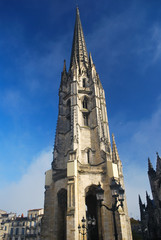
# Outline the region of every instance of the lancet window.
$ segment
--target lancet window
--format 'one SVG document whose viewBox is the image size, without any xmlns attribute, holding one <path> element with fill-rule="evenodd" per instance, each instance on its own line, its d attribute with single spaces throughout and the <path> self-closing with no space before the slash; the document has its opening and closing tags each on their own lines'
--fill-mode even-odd
<svg viewBox="0 0 161 240">
<path fill-rule="evenodd" d="M 85 89 L 86 85 L 86 79 L 84 77 L 83 82 L 83 86 Z"/>
<path fill-rule="evenodd" d="M 67 123 L 67 130 L 70 130 L 71 128 L 71 103 L 70 98 L 67 102 L 66 112 L 67 114 L 66 113 Z"/>
<path fill-rule="evenodd" d="M 87 162 L 90 163 L 90 150 L 88 148 L 87 153 Z"/>
<path fill-rule="evenodd" d="M 71 103 L 70 98 L 67 102 L 67 116 L 70 115 L 71 115 Z"/>
<path fill-rule="evenodd" d="M 84 99 L 82 103 L 84 109 L 88 109 L 88 101 L 87 97 L 84 97 Z"/>
<path fill-rule="evenodd" d="M 85 126 L 88 126 L 88 113 L 83 113 L 84 123 Z"/>
</svg>

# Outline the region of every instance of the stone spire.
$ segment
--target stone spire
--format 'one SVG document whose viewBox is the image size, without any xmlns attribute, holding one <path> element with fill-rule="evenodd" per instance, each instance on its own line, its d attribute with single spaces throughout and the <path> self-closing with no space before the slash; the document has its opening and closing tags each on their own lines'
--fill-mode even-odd
<svg viewBox="0 0 161 240">
<path fill-rule="evenodd" d="M 142 206 L 142 201 L 140 195 L 139 196 L 139 205 Z"/>
<path fill-rule="evenodd" d="M 146 198 L 147 204 L 147 208 L 152 209 L 153 209 L 153 202 L 150 198 L 150 197 L 147 192 L 146 190 Z"/>
<path fill-rule="evenodd" d="M 66 60 L 64 60 L 63 71 L 64 72 L 66 73 L 67 72 L 66 69 Z"/>
<path fill-rule="evenodd" d="M 100 183 L 104 192 L 104 198 L 105 202 L 112 202 L 111 187 L 110 189 L 111 178 L 115 177 L 116 181 L 120 183 L 124 190 L 124 183 L 122 169 L 122 164 L 120 160 L 115 142 L 113 136 L 113 160 L 112 157 L 108 119 L 106 106 L 105 93 L 94 65 L 91 54 L 88 56 L 78 9 L 77 7 L 75 25 L 72 49 L 69 72 L 66 71 L 66 63 L 64 63 L 59 91 L 59 109 L 53 156 L 52 168 L 46 174 L 45 193 L 44 216 L 42 222 L 41 240 L 75 240 L 79 239 L 78 223 L 81 223 L 82 216 L 93 217 L 96 219 L 96 226 L 91 235 L 91 239 L 113 239 L 114 234 L 112 226 L 112 215 L 105 213 L 106 209 L 97 209 L 96 196 L 98 185 Z M 121 239 L 128 240 L 132 240 L 130 224 L 127 211 L 126 196 L 124 197 L 124 207 L 117 215 L 116 223 Z"/>
<path fill-rule="evenodd" d="M 88 55 L 85 42 L 82 26 L 80 18 L 79 11 L 78 7 L 77 6 L 76 13 L 76 19 L 74 32 L 73 41 L 71 56 L 70 64 L 70 68 L 71 70 L 74 65 L 78 66 L 79 68 L 80 71 L 83 67 L 86 69 L 88 68 Z"/>
<path fill-rule="evenodd" d="M 147 203 L 149 201 L 150 197 L 148 194 L 147 190 L 146 193 L 146 197 Z"/>
<path fill-rule="evenodd" d="M 157 151 L 156 155 L 157 153 L 157 158 L 156 169 L 156 173 L 158 176 L 161 172 L 161 159 Z"/>
<path fill-rule="evenodd" d="M 94 65 L 93 62 L 92 56 L 90 51 L 89 56 L 89 66 L 91 67 Z"/>
<path fill-rule="evenodd" d="M 122 163 L 119 156 L 115 140 L 114 134 L 112 134 L 112 162 L 116 164 L 117 164 L 119 177 L 122 178 L 123 178 Z M 124 185 L 123 181 L 122 184 L 123 185 Z"/>
<path fill-rule="evenodd" d="M 142 219 L 140 220 L 145 219 L 145 204 L 143 204 L 141 198 L 139 194 L 139 201 L 140 213 L 140 217 Z"/>
<path fill-rule="evenodd" d="M 149 176 L 157 174 L 156 173 L 154 169 L 150 160 L 150 158 L 148 158 L 148 172 Z"/>
<path fill-rule="evenodd" d="M 115 140 L 114 134 L 112 134 L 112 160 L 114 163 L 118 163 L 119 160 L 120 162 L 120 160 L 117 148 Z"/>
</svg>

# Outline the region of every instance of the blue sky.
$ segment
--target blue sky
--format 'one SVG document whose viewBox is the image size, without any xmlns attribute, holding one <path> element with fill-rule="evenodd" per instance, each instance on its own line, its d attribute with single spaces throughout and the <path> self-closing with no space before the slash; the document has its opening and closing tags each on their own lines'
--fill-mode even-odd
<svg viewBox="0 0 161 240">
<path fill-rule="evenodd" d="M 58 91 L 64 58 L 69 66 L 75 18 L 76 1 L 50 0 L 0 0 L 0 7 L 0 183 L 0 209 L 20 213 L 25 212 L 29 209 L 43 207 L 44 173 L 50 166 L 52 159 L 52 150 L 54 142 L 58 110 Z M 78 2 L 88 52 L 91 52 L 98 73 L 105 91 L 110 130 L 110 134 L 114 133 L 120 157 L 122 161 L 130 216 L 139 217 L 138 198 L 139 192 L 144 202 L 146 189 L 150 193 L 147 171 L 147 158 L 150 157 L 154 167 L 156 160 L 156 150 L 161 154 L 161 71 L 161 2 L 157 0 L 153 1 L 148 0 L 100 1 L 82 0 Z"/>
</svg>

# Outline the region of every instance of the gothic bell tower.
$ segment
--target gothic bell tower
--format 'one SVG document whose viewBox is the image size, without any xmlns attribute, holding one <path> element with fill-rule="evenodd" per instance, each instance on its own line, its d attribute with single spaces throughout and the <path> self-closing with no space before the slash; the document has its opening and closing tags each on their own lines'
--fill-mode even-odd
<svg viewBox="0 0 161 240">
<path fill-rule="evenodd" d="M 88 218 L 88 216 L 96 218 L 96 224 L 94 233 L 90 238 L 91 240 L 114 240 L 113 220 L 111 212 L 103 208 L 100 209 L 97 204 L 96 193 L 99 182 L 104 190 L 104 202 L 109 206 L 112 202 L 112 198 L 110 186 L 111 180 L 114 177 L 124 188 L 122 165 L 118 153 L 114 137 L 112 141 L 112 148 L 111 146 L 106 106 L 105 94 L 90 53 L 88 58 L 88 56 L 78 8 L 76 9 L 76 18 L 71 56 L 69 71 L 67 73 L 65 60 L 61 78 L 61 82 L 59 92 L 59 110 L 53 155 L 52 168 L 46 172 L 45 193 L 44 216 L 42 222 L 42 228 L 41 239 L 48 240 L 76 240 L 81 239 L 78 230 L 78 226 L 81 221 L 82 217 Z M 124 207 L 119 209 L 116 214 L 116 220 L 119 239 L 131 240 L 131 230 L 127 211 L 126 200 L 125 196 Z M 86 234 L 85 239 L 89 238 Z"/>
</svg>

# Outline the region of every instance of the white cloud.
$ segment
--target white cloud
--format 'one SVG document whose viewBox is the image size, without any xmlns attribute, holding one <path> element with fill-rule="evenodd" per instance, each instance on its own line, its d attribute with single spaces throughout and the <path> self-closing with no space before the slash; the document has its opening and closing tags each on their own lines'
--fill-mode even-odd
<svg viewBox="0 0 161 240">
<path fill-rule="evenodd" d="M 11 184 L 0 190 L 1 192 L 0 204 L 0 208 L 5 210 L 9 212 L 15 212 L 18 214 L 22 214 L 23 212 L 25 216 L 27 214 L 27 210 L 37 208 L 42 208 L 44 203 L 44 191 L 45 175 L 45 171 L 47 171 L 50 167 L 50 166 L 52 159 L 52 152 L 51 150 L 49 151 L 45 151 L 41 152 L 39 156 L 33 159 L 33 161 L 26 171 L 26 172 L 22 177 L 20 181 L 16 182 L 12 182 Z"/>
</svg>

